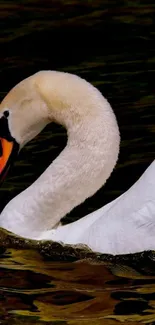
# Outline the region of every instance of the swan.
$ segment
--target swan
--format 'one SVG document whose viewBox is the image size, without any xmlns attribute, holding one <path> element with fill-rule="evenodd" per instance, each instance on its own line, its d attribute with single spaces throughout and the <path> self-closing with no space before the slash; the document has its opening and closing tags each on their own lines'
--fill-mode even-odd
<svg viewBox="0 0 155 325">
<path fill-rule="evenodd" d="M 6 96 L 1 103 L 0 108 L 0 179 L 4 179 L 13 161 L 20 150 L 32 139 L 45 128 L 48 123 L 55 122 L 61 124 L 67 129 L 68 138 L 66 147 L 37 180 L 8 203 L 0 214 L 0 226 L 22 237 L 37 240 L 49 240 L 60 241 L 66 244 L 85 244 L 95 252 L 114 254 L 127 254 L 155 248 L 154 238 L 155 232 L 155 225 L 154 218 L 155 204 L 154 193 L 155 183 L 153 175 L 155 171 L 155 162 L 153 162 L 137 182 L 126 192 L 113 201 L 94 212 L 73 223 L 63 226 L 61 224 L 61 219 L 75 207 L 84 201 L 102 187 L 110 176 L 118 160 L 120 144 L 120 133 L 115 115 L 110 105 L 97 88 L 78 76 L 66 72 L 52 71 L 40 71 L 18 83 Z"/>
</svg>

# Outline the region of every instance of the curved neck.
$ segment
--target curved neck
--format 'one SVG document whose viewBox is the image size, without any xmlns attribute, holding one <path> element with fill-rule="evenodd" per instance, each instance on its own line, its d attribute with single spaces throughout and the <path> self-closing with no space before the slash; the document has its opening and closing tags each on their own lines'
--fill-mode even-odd
<svg viewBox="0 0 155 325">
<path fill-rule="evenodd" d="M 68 139 L 67 146 L 38 179 L 29 187 L 10 202 L 8 207 L 11 212 L 10 230 L 14 231 L 22 236 L 34 238 L 38 236 L 39 232 L 47 230 L 57 226 L 61 219 L 75 207 L 94 194 L 106 181 L 110 175 L 117 161 L 119 149 L 119 133 L 116 120 L 112 110 L 109 104 L 99 92 L 92 86 L 90 94 L 87 90 L 89 98 L 85 98 L 76 105 L 72 98 L 74 105 L 67 103 L 69 108 L 58 110 L 58 104 L 63 96 L 62 92 L 54 98 L 54 93 L 52 93 L 52 102 L 50 102 L 50 97 L 41 91 L 41 86 L 38 82 L 37 86 L 41 95 L 48 107 L 48 118 L 66 126 L 68 134 Z M 5 214 L 4 220 L 7 219 Z"/>
</svg>

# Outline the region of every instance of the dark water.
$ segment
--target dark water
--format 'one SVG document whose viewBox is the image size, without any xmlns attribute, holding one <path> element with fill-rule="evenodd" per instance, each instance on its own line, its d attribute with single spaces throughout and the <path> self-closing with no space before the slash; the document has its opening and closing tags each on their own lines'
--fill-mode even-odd
<svg viewBox="0 0 155 325">
<path fill-rule="evenodd" d="M 2 99 L 13 86 L 21 80 L 38 71 L 47 69 L 65 71 L 77 74 L 97 86 L 110 102 L 118 119 L 121 135 L 121 147 L 119 161 L 107 184 L 91 198 L 64 218 L 64 223 L 77 219 L 99 208 L 127 190 L 139 177 L 154 159 L 155 155 L 155 108 L 154 82 L 155 70 L 155 48 L 154 44 L 155 26 L 154 22 L 155 10 L 154 1 L 149 0 L 85 1 L 39 0 L 7 1 L 0 0 L 0 36 L 1 50 L 0 81 L 1 79 L 0 95 Z M 155 324 L 155 298 L 154 257 L 153 253 L 128 257 L 128 262 L 121 257 L 116 261 L 109 257 L 103 265 L 91 265 L 86 262 L 75 264 L 73 256 L 67 255 L 64 262 L 62 257 L 66 252 L 66 248 L 61 247 L 59 258 L 48 256 L 35 248 L 19 246 L 17 241 L 15 246 L 10 242 L 3 240 L 3 232 L 1 232 L 0 305 L 0 320 L 2 324 L 21 324 L 24 320 L 25 324 L 82 324 L 116 324 L 120 321 L 126 324 L 137 324 L 141 321 L 145 324 Z M 35 139 L 24 148 L 3 186 L 0 190 L 0 211 L 10 199 L 33 182 L 44 170 L 59 153 L 66 144 L 66 131 L 60 126 L 50 125 Z M 58 253 L 58 247 L 50 249 Z M 76 255 L 81 256 L 79 250 Z"/>
<path fill-rule="evenodd" d="M 90 251 L 78 247 L 62 246 L 60 244 L 45 242 L 31 242 L 20 240 L 1 231 L 0 274 L 0 320 L 2 324 L 20 324 L 24 321 L 25 324 L 52 324 L 56 325 L 60 324 L 89 325 L 107 324 L 111 325 L 120 323 L 131 324 L 138 324 L 140 323 L 153 325 L 155 318 L 155 253 L 151 252 L 147 252 L 139 254 L 121 256 L 96 255 Z"/>
</svg>

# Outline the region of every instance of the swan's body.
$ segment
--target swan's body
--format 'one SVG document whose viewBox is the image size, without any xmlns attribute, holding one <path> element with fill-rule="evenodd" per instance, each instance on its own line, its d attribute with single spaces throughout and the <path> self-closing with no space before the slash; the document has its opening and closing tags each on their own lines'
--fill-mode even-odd
<svg viewBox="0 0 155 325">
<path fill-rule="evenodd" d="M 155 160 L 136 183 L 125 193 L 116 199 L 98 210 L 75 222 L 59 228 L 55 230 L 45 232 L 41 234 L 40 239 L 51 239 L 55 241 L 61 241 L 67 244 L 76 244 L 80 243 L 85 244 L 93 250 L 93 251 L 112 254 L 125 254 L 138 252 L 146 250 L 155 250 L 155 178 L 153 177 L 155 174 Z"/>
<path fill-rule="evenodd" d="M 119 253 L 125 253 L 153 248 L 153 228 L 149 231 L 149 226 L 153 220 L 154 203 L 153 198 L 153 181 L 150 176 L 146 180 L 145 173 L 143 179 L 133 186 L 127 193 L 108 205 L 88 216 L 72 224 L 65 226 L 60 225 L 61 218 L 87 198 L 93 195 L 106 181 L 110 175 L 118 159 L 120 138 L 116 118 L 109 104 L 99 91 L 86 81 L 74 75 L 51 71 L 42 71 L 24 80 L 11 90 L 1 103 L 0 111 L 1 115 L 8 109 L 10 114 L 7 118 L 9 131 L 13 139 L 22 147 L 45 127 L 49 123 L 53 121 L 65 126 L 68 133 L 68 142 L 66 147 L 55 160 L 38 179 L 37 181 L 8 203 L 0 215 L 0 226 L 26 238 L 41 239 L 50 239 L 72 244 L 77 243 L 82 243 L 86 244 L 95 251 L 114 254 Z M 147 182 L 147 188 L 142 189 L 143 184 Z M 141 195 L 137 201 L 137 196 L 141 189 Z M 154 167 L 152 164 L 151 173 Z M 147 170 L 146 175 L 150 175 Z"/>
</svg>

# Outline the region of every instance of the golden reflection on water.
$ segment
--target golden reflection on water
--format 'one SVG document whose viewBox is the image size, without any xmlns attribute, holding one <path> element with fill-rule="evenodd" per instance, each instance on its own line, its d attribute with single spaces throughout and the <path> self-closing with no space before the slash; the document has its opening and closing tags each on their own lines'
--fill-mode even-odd
<svg viewBox="0 0 155 325">
<path fill-rule="evenodd" d="M 120 323 L 131 324 L 138 324 L 139 322 L 145 324 L 153 324 L 155 317 L 155 265 L 154 261 L 155 257 L 154 252 L 131 255 L 113 257 L 104 255 L 96 255 L 96 258 L 90 259 L 90 253 L 85 250 L 86 260 L 78 260 L 71 262 L 64 261 L 55 255 L 49 247 L 49 242 L 44 242 L 41 249 L 36 245 L 22 247 L 21 242 L 18 248 L 6 240 L 6 245 L 1 246 L 0 263 L 0 320 L 2 320 L 2 324 L 20 324 L 24 321 L 25 324 L 55 324 L 60 325 L 69 324 L 80 325 L 78 324 L 86 325 L 90 324 L 95 325 L 107 324 L 111 325 Z M 69 260 L 69 252 L 65 246 L 61 248 L 63 255 L 68 254 L 67 259 Z M 48 249 L 50 253 L 47 254 Z"/>
</svg>

